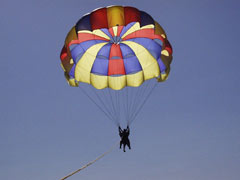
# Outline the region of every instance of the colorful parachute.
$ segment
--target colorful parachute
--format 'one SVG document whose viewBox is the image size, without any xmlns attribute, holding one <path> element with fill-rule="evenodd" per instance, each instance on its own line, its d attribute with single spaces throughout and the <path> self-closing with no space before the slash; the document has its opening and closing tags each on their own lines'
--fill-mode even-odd
<svg viewBox="0 0 240 180">
<path fill-rule="evenodd" d="M 100 8 L 82 17 L 69 32 L 67 36 L 60 56 L 61 60 L 61 64 L 64 70 L 66 79 L 71 86 L 84 86 L 90 89 L 82 89 L 94 103 L 111 119 L 114 119 L 119 124 L 120 109 L 125 109 L 127 123 L 131 122 L 144 103 L 151 93 L 153 87 L 159 82 L 165 81 L 169 74 L 172 57 L 172 49 L 165 32 L 161 26 L 148 14 L 133 7 L 112 6 L 110 7 Z M 153 81 L 154 86 L 144 85 L 146 81 Z M 129 91 L 134 88 L 133 96 Z M 96 97 L 91 94 L 93 90 Z M 90 87 L 85 85 L 90 83 Z M 121 106 L 119 102 L 123 101 Z"/>
</svg>

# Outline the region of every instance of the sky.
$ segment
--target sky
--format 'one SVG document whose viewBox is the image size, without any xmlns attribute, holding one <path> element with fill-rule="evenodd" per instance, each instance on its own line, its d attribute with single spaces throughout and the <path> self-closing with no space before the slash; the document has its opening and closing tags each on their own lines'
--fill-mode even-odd
<svg viewBox="0 0 240 180">
<path fill-rule="evenodd" d="M 77 88 L 70 87 L 66 82 L 60 64 L 59 56 L 66 34 L 75 23 L 85 14 L 97 8 L 112 5 L 133 6 L 150 14 L 164 28 L 173 47 L 173 60 L 171 66 L 171 72 L 167 81 L 159 84 L 145 105 L 137 119 L 131 126 L 131 133 L 130 138 L 133 149 L 124 153 L 117 148 L 102 159 L 91 166 L 68 179 L 71 180 L 119 179 L 141 180 L 238 180 L 240 176 L 240 76 L 239 45 L 240 33 L 240 1 L 236 0 L 184 0 L 180 1 L 174 0 L 163 1 L 149 0 L 145 1 L 141 0 L 87 0 L 43 0 L 39 1 L 27 0 L 1 0 L 0 13 L 1 40 L 0 49 L 1 68 L 0 75 L 0 175 L 3 180 L 56 180 L 79 168 L 109 149 L 114 144 L 119 141 L 117 129 L 93 103 Z"/>
</svg>

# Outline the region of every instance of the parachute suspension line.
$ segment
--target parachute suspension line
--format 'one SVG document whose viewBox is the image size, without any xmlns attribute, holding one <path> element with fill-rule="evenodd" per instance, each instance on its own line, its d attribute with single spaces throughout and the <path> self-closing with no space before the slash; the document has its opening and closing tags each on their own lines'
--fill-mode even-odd
<svg viewBox="0 0 240 180">
<path fill-rule="evenodd" d="M 60 179 L 60 180 L 64 180 L 70 177 L 84 169 L 91 165 L 102 158 L 103 157 L 111 152 L 115 149 L 116 145 L 115 143 L 109 150 L 105 152 L 101 155 L 99 156 L 94 160 L 81 167 L 81 168 L 75 171 Z M 119 143 L 118 141 L 117 144 Z"/>
<path fill-rule="evenodd" d="M 105 109 L 102 109 L 102 107 L 96 103 L 93 99 L 93 97 L 92 99 L 90 95 L 89 97 L 89 95 L 84 89 L 79 86 L 79 87 L 84 94 L 99 108 L 108 118 L 109 120 L 113 121 L 113 119 L 108 113 L 103 110 Z M 115 120 L 114 122 L 117 126 L 119 125 L 115 123 Z"/>
<path fill-rule="evenodd" d="M 116 90 L 117 96 L 118 109 L 118 113 L 120 119 L 121 117 L 121 110 L 122 106 L 121 108 L 120 97 L 120 91 L 118 90 L 117 92 Z"/>
<path fill-rule="evenodd" d="M 119 100 L 120 108 L 122 108 L 122 116 L 124 120 L 125 118 L 126 112 L 125 114 L 126 109 L 124 105 L 124 100 L 123 102 L 124 94 L 124 89 L 122 89 L 122 92 L 118 92 L 119 96 Z"/>
<path fill-rule="evenodd" d="M 130 119 L 132 112 L 133 114 L 132 110 L 133 112 L 134 104 L 136 103 L 134 103 L 136 100 L 138 96 L 139 90 L 139 88 L 131 87 L 130 92 L 130 98 L 128 98 L 130 102 L 129 103 L 129 107 L 128 120 L 127 121 L 129 122 L 127 122 L 129 126 L 129 124 Z"/>
<path fill-rule="evenodd" d="M 157 84 L 156 82 L 153 86 L 153 87 L 150 88 L 150 90 L 144 99 L 144 100 L 141 104 L 141 105 L 138 109 L 138 110 L 134 115 L 130 122 L 130 124 L 133 122 L 143 107 L 152 93 L 155 88 L 156 88 Z"/>
<path fill-rule="evenodd" d="M 117 118 L 118 125 L 119 127 L 119 122 L 117 117 L 116 116 L 117 113 L 116 110 L 113 99 L 111 92 L 111 91 L 108 87 L 108 92 L 112 106 L 114 113 L 116 120 Z"/>
<path fill-rule="evenodd" d="M 112 118 L 113 121 L 117 121 L 115 123 L 116 125 L 118 121 L 115 119 L 114 115 L 112 115 L 111 110 L 108 109 L 108 107 L 99 95 L 98 92 L 100 91 L 99 89 L 97 93 L 95 90 L 96 89 L 91 88 L 89 88 L 93 90 L 91 91 L 93 91 L 100 102 L 104 107 L 105 109 Z"/>
<path fill-rule="evenodd" d="M 120 90 L 113 90 L 109 88 L 105 89 L 99 90 L 94 89 L 92 86 L 79 86 L 79 87 L 83 92 L 110 120 L 114 122 L 114 123 L 117 127 L 120 126 L 120 122 L 124 122 L 125 121 L 128 126 L 134 121 L 142 108 L 151 94 L 157 83 L 153 79 L 145 81 L 140 87 L 126 87 Z M 84 88 L 86 87 L 87 89 Z"/>
<path fill-rule="evenodd" d="M 135 99 L 134 108 L 132 112 L 130 121 L 132 121 L 132 117 L 139 108 L 139 107 L 141 104 L 142 99 L 144 99 L 144 95 L 145 96 L 149 86 L 151 80 L 148 80 L 148 81 L 144 83 L 142 89 L 141 87 L 138 93 L 137 99 Z"/>
<path fill-rule="evenodd" d="M 132 116 L 136 110 L 137 107 L 142 98 L 142 94 L 144 94 L 146 88 L 146 84 L 148 84 L 148 82 L 145 82 L 142 87 L 138 88 L 137 91 L 133 104 L 132 109 L 130 116 L 130 119 L 129 120 L 131 121 Z"/>
<path fill-rule="evenodd" d="M 141 91 L 144 86 L 143 87 L 139 86 L 141 87 L 132 87 L 131 89 L 130 102 L 130 107 L 129 109 L 130 113 L 129 111 L 128 125 L 130 125 L 131 117 L 134 112 L 134 110 L 138 101 L 139 101 L 139 95 Z M 133 98 L 131 98 L 132 95 Z"/>
<path fill-rule="evenodd" d="M 132 94 L 132 93 L 134 89 L 133 87 L 127 87 L 127 117 L 126 122 L 127 120 L 127 125 L 129 125 L 129 122 L 130 118 L 129 120 L 130 117 L 132 106 L 133 101 L 134 97 L 135 94 Z"/>
<path fill-rule="evenodd" d="M 129 104 L 128 95 L 128 91 L 129 87 L 125 87 L 124 91 L 123 104 L 123 105 L 125 109 L 125 115 L 124 119 L 125 117 L 125 122 L 128 123 L 128 119 L 129 107 L 128 108 Z"/>
<path fill-rule="evenodd" d="M 149 98 L 148 97 L 149 91 L 150 93 L 149 88 L 151 83 L 149 82 L 151 81 L 150 79 L 147 83 L 146 81 L 142 88 L 140 92 L 139 93 L 139 101 L 137 101 L 134 107 L 135 107 L 132 114 L 131 115 L 130 123 L 132 123 L 132 122 L 135 118 L 137 113 L 138 114 L 140 112 L 143 102 L 144 104 L 145 99 Z"/>
<path fill-rule="evenodd" d="M 128 122 L 129 120 L 128 125 L 130 125 L 130 123 L 132 120 L 133 115 L 138 109 L 137 107 L 139 106 L 140 102 L 142 99 L 147 87 L 149 84 L 148 80 L 147 82 L 146 82 L 139 87 L 137 88 L 132 89 L 137 91 L 133 94 L 135 95 L 133 99 L 132 98 L 132 102 L 131 104 L 129 116 L 130 116 L 128 120 Z"/>
<path fill-rule="evenodd" d="M 129 119 L 128 121 L 129 117 L 129 112 L 128 105 L 129 107 L 128 98 L 129 100 L 128 95 L 128 89 L 130 88 L 126 87 L 127 88 L 126 91 L 127 96 L 126 94 L 127 100 L 124 102 L 127 102 L 127 110 L 126 117 L 127 125 L 129 125 L 128 123 Z"/>
<path fill-rule="evenodd" d="M 113 91 L 115 99 L 116 109 L 117 114 L 116 115 L 118 119 L 118 122 L 120 122 L 120 116 L 119 112 L 120 112 L 118 100 L 118 92 L 115 90 Z"/>
<path fill-rule="evenodd" d="M 122 97 L 123 95 L 122 99 L 121 97 L 123 107 L 124 109 L 124 117 L 127 124 L 128 122 L 128 93 L 127 95 L 128 91 L 128 87 L 125 87 L 125 89 L 123 89 Z"/>
<path fill-rule="evenodd" d="M 102 92 L 104 93 L 102 93 L 104 97 L 105 100 L 106 98 L 106 100 L 111 112 L 112 112 L 113 117 L 114 116 L 115 111 L 114 110 L 113 106 L 111 105 L 112 101 L 111 103 L 109 96 L 106 94 L 108 93 L 106 89 L 103 89 Z M 114 117 L 116 120 L 117 124 L 119 124 L 119 123 L 116 118 L 117 117 Z"/>
<path fill-rule="evenodd" d="M 113 107 L 111 104 L 112 103 L 108 95 L 107 94 L 106 88 L 105 90 L 104 88 L 105 93 L 106 91 L 105 96 L 108 101 L 109 102 L 105 101 L 107 105 L 112 113 L 113 116 L 115 120 L 117 125 L 119 126 L 119 120 L 117 115 L 116 117 L 116 112 L 117 112 Z"/>
</svg>

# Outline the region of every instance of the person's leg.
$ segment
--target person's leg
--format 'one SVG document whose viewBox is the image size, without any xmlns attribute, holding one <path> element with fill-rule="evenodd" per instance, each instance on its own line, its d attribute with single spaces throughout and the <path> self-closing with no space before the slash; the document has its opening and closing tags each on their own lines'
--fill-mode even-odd
<svg viewBox="0 0 240 180">
<path fill-rule="evenodd" d="M 131 149 L 130 142 L 128 139 L 127 144 L 128 148 Z"/>
</svg>

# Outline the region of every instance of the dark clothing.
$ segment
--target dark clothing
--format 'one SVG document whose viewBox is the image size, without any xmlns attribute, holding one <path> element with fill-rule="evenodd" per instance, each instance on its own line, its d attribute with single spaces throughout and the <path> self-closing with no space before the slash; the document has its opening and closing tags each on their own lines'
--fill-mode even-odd
<svg viewBox="0 0 240 180">
<path fill-rule="evenodd" d="M 128 138 L 129 134 L 130 134 L 130 130 L 128 126 L 127 127 L 126 129 L 122 130 L 120 126 L 119 127 L 119 136 L 121 137 L 120 146 L 120 150 L 123 144 L 123 150 L 125 153 L 125 146 L 127 145 L 129 149 L 131 149 L 130 142 Z"/>
</svg>

